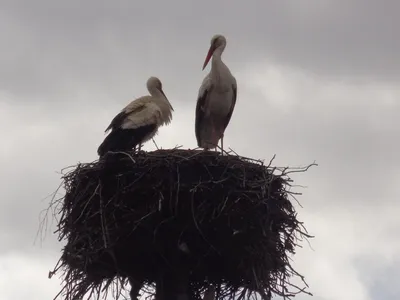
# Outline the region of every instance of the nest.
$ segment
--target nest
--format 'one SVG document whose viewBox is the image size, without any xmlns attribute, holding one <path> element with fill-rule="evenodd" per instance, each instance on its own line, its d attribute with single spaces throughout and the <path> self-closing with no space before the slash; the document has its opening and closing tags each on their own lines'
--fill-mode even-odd
<svg viewBox="0 0 400 300">
<path fill-rule="evenodd" d="M 123 287 L 127 278 L 132 278 L 149 286 L 159 281 L 162 274 L 184 274 L 187 278 L 192 299 L 200 299 L 205 288 L 210 284 L 217 286 L 217 298 L 249 297 L 255 293 L 268 300 L 273 294 L 289 297 L 305 290 L 289 282 L 290 277 L 297 276 L 305 283 L 303 277 L 290 266 L 289 255 L 294 253 L 299 240 L 308 236 L 289 200 L 291 181 L 287 175 L 291 171 L 274 168 L 261 162 L 234 155 L 222 155 L 216 152 L 172 149 L 151 152 L 108 154 L 104 160 L 78 165 L 63 177 L 63 184 L 67 194 L 61 199 L 53 200 L 52 205 L 57 204 L 59 241 L 67 241 L 53 274 L 62 268 L 64 286 L 60 293 L 70 300 L 77 300 L 90 293 L 100 293 L 112 285 Z M 117 289 L 116 298 L 121 294 Z"/>
</svg>

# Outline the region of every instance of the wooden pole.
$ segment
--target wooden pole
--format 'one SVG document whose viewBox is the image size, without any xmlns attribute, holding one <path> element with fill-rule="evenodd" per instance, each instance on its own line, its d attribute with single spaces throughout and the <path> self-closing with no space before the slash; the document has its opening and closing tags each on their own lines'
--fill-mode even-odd
<svg viewBox="0 0 400 300">
<path fill-rule="evenodd" d="M 189 293 L 189 282 L 187 274 L 184 272 L 175 272 L 171 271 L 165 273 L 160 276 L 159 280 L 156 284 L 156 300 L 191 300 Z"/>
</svg>

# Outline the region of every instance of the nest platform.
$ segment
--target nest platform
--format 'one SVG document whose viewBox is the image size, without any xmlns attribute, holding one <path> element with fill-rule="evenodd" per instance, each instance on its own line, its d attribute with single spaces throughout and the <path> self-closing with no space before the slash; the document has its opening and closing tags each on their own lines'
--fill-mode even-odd
<svg viewBox="0 0 400 300">
<path fill-rule="evenodd" d="M 308 237 L 290 201 L 290 181 L 287 169 L 281 170 L 257 161 L 235 155 L 222 155 L 218 152 L 172 149 L 149 152 L 109 154 L 103 160 L 78 165 L 63 177 L 63 186 L 66 191 L 65 196 L 57 201 L 58 227 L 59 240 L 66 243 L 54 273 L 63 270 L 62 276 L 64 284 L 61 294 L 68 300 L 77 300 L 90 293 L 98 293 L 114 284 L 124 286 L 128 276 L 149 286 L 157 282 L 163 274 L 187 274 L 192 299 L 199 299 L 209 283 L 217 285 L 217 299 L 244 298 L 257 293 L 263 300 L 275 295 L 290 297 L 303 290 L 288 282 L 290 277 L 304 278 L 291 267 L 289 256 L 294 253 L 299 239 Z"/>
</svg>

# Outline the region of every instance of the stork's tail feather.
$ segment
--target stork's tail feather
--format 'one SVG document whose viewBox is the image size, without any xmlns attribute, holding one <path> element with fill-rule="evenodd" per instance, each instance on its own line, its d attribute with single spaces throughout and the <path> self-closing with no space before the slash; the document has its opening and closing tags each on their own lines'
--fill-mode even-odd
<svg viewBox="0 0 400 300">
<path fill-rule="evenodd" d="M 97 152 L 100 157 L 104 156 L 108 151 L 120 151 L 129 150 L 136 146 L 137 143 L 133 134 L 133 130 L 129 129 L 117 129 L 110 132 L 99 147 Z"/>
<path fill-rule="evenodd" d="M 109 135 L 105 138 L 103 142 L 98 148 L 97 152 L 100 157 L 102 157 L 109 151 L 115 151 L 113 152 L 122 151 L 129 151 L 136 146 L 141 143 L 150 135 L 155 131 L 157 127 L 156 124 L 151 124 L 132 129 L 122 129 L 120 128 L 112 130 Z"/>
</svg>

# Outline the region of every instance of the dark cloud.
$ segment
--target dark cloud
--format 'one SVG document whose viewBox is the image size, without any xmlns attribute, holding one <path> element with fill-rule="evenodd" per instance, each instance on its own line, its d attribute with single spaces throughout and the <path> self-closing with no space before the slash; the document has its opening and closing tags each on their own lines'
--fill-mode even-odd
<svg viewBox="0 0 400 300">
<path fill-rule="evenodd" d="M 104 135 L 104 130 L 113 116 L 133 98 L 147 93 L 144 82 L 151 75 L 159 76 L 175 109 L 173 123 L 157 135 L 157 143 L 165 148 L 180 145 L 191 148 L 196 147 L 194 135 L 194 113 L 197 91 L 206 72 L 200 70 L 213 33 L 224 33 L 228 39 L 225 59 L 239 82 L 237 106 L 225 136 L 225 145 L 246 156 L 268 160 L 276 153 L 275 166 L 304 166 L 316 160 L 319 165 L 306 173 L 293 176 L 296 184 L 306 185 L 309 189 L 296 189 L 305 195 L 299 198 L 305 209 L 298 209 L 310 232 L 317 235 L 314 253 L 305 252 L 296 258 L 317 292 L 315 299 L 326 299 L 331 292 L 331 299 L 341 299 L 343 295 L 336 291 L 335 284 L 339 284 L 351 292 L 354 300 L 366 300 L 367 285 L 372 299 L 381 299 L 379 291 L 385 288 L 386 268 L 376 272 L 356 263 L 366 255 L 375 263 L 386 257 L 385 246 L 389 243 L 394 251 L 399 225 L 394 213 L 399 193 L 397 188 L 400 144 L 396 138 L 399 134 L 400 91 L 397 87 L 400 73 L 399 42 L 394 33 L 398 23 L 397 15 L 400 5 L 394 2 L 313 0 L 268 2 L 210 1 L 191 3 L 183 1 L 135 3 L 131 1 L 102 2 L 77 0 L 60 3 L 42 0 L 33 2 L 23 1 L 2 1 L 0 16 L 0 125 L 3 131 L 0 153 L 0 180 L 4 183 L 0 190 L 0 260 L 17 250 L 26 253 L 32 250 L 39 223 L 39 212 L 46 207 L 49 198 L 43 199 L 55 190 L 60 182 L 60 170 L 79 161 L 85 162 L 97 159 L 96 150 Z M 59 250 L 61 246 L 50 233 L 45 249 Z M 329 235 L 340 236 L 345 246 L 340 246 L 338 241 L 329 239 Z M 359 278 L 358 274 L 365 271 L 373 279 Z M 368 244 L 378 236 L 379 240 L 373 246 Z M 362 225 L 365 231 L 354 230 Z"/>
<path fill-rule="evenodd" d="M 178 90 L 184 95 L 197 92 L 197 83 L 203 75 L 200 69 L 211 37 L 214 33 L 224 33 L 229 38 L 226 56 L 232 67 L 241 68 L 252 62 L 272 61 L 305 69 L 321 75 L 353 78 L 357 76 L 371 80 L 396 80 L 400 72 L 400 64 L 396 54 L 400 52 L 400 43 L 395 34 L 399 22 L 397 16 L 400 4 L 387 1 L 350 1 L 342 2 L 309 0 L 301 4 L 297 1 L 263 2 L 218 2 L 204 1 L 197 3 L 179 1 L 156 3 L 119 1 L 110 3 L 94 1 L 69 1 L 62 4 L 44 0 L 35 2 L 21 1 L 7 1 L 2 4 L 0 30 L 2 54 L 0 58 L 0 89 L 35 100 L 37 95 L 54 97 L 55 101 L 67 96 L 73 100 L 78 90 L 92 92 L 100 88 L 114 96 L 134 93 L 151 74 L 160 76 L 173 91 Z"/>
</svg>

